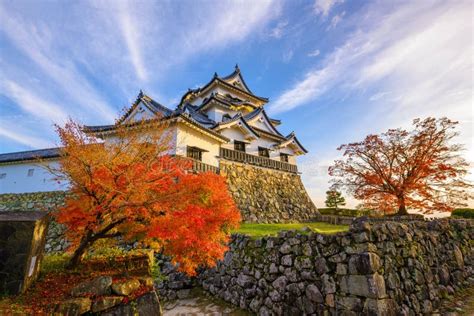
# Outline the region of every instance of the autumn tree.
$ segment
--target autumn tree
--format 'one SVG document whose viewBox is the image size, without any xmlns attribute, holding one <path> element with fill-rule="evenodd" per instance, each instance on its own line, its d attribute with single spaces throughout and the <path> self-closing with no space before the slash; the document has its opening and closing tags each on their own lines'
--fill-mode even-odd
<svg viewBox="0 0 474 316">
<path fill-rule="evenodd" d="M 66 205 L 56 213 L 56 220 L 67 227 L 66 234 L 72 245 L 73 254 L 70 263 L 71 268 L 79 264 L 85 252 L 98 240 L 121 238 L 126 241 L 133 242 L 138 241 L 142 244 L 170 255 L 175 262 L 179 262 L 182 271 L 192 274 L 198 265 L 213 265 L 215 261 L 223 256 L 228 238 L 229 231 L 237 226 L 240 220 L 240 214 L 228 192 L 225 181 L 221 176 L 211 173 L 194 174 L 189 171 L 191 164 L 184 159 L 169 155 L 171 136 L 168 132 L 169 128 L 162 120 L 137 122 L 129 125 L 116 125 L 110 138 L 105 142 L 84 133 L 83 127 L 70 120 L 64 127 L 56 126 L 62 144 L 60 164 L 57 168 L 50 167 L 50 171 L 70 183 L 71 197 L 66 200 Z"/>
<path fill-rule="evenodd" d="M 325 203 L 327 207 L 338 209 L 338 206 L 344 206 L 345 204 L 345 199 L 342 195 L 342 193 L 336 190 L 330 190 L 326 192 L 326 199 Z"/>
<path fill-rule="evenodd" d="M 337 149 L 343 151 L 343 159 L 336 160 L 334 165 L 329 168 L 329 174 L 334 177 L 334 188 L 344 187 L 357 198 L 385 210 L 396 209 L 400 215 L 407 214 L 407 207 L 425 212 L 440 211 L 451 211 L 454 207 L 463 205 L 470 196 L 471 185 L 463 179 L 467 172 L 468 164 L 460 155 L 463 146 L 451 143 L 458 134 L 454 129 L 458 123 L 445 118 L 438 119 L 430 118 L 413 120 L 413 129 L 409 131 L 402 129 L 391 129 L 379 135 L 368 135 L 364 141 L 342 145 Z"/>
</svg>

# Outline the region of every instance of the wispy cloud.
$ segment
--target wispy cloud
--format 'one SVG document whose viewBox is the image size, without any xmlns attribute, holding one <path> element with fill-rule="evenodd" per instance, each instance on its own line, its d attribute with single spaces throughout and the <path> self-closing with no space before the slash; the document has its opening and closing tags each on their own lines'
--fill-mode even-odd
<svg viewBox="0 0 474 316">
<path fill-rule="evenodd" d="M 283 55 L 283 58 L 282 59 L 284 63 L 289 63 L 293 57 L 294 53 L 294 50 L 292 49 L 288 49 L 290 50 L 285 51 Z"/>
<path fill-rule="evenodd" d="M 272 30 L 271 28 L 270 37 L 272 37 L 278 39 L 282 37 L 284 32 L 285 27 L 288 25 L 288 21 L 280 21 Z"/>
<path fill-rule="evenodd" d="M 14 100 L 16 104 L 20 106 L 22 110 L 38 118 L 41 118 L 48 122 L 61 123 L 65 122 L 68 116 L 64 110 L 59 106 L 51 102 L 45 100 L 36 95 L 30 90 L 23 87 L 12 81 L 6 80 L 1 85 L 3 94 Z"/>
<path fill-rule="evenodd" d="M 54 80 L 60 89 L 64 90 L 78 104 L 88 110 L 96 113 L 108 120 L 112 120 L 117 116 L 115 112 L 93 88 L 86 78 L 79 74 L 72 62 L 62 59 L 61 56 L 56 56 L 56 51 L 52 48 L 53 42 L 51 31 L 46 25 L 34 25 L 24 20 L 19 18 L 13 13 L 6 11 L 4 7 L 0 6 L 0 18 L 2 21 L 2 30 L 15 46 L 37 66 L 43 70 L 43 74 Z"/>
<path fill-rule="evenodd" d="M 370 88 L 372 84 L 382 84 L 396 95 L 403 96 L 397 104 L 398 108 L 411 109 L 411 112 L 439 113 L 443 106 L 451 104 L 450 112 L 466 110 L 468 103 L 472 101 L 472 82 L 471 71 L 473 67 L 471 55 L 473 50 L 472 35 L 472 24 L 469 11 L 470 4 L 460 2 L 456 5 L 448 4 L 431 7 L 423 4 L 409 4 L 390 14 L 373 9 L 365 19 L 375 21 L 369 25 L 359 26 L 359 30 L 352 34 L 343 45 L 337 48 L 317 67 L 308 72 L 289 89 L 280 95 L 270 107 L 272 112 L 279 113 L 290 110 L 316 100 L 330 89 L 341 88 L 362 91 Z M 443 65 L 441 72 L 439 65 Z"/>
<path fill-rule="evenodd" d="M 336 5 L 344 2 L 344 0 L 315 0 L 314 3 L 314 10 L 316 14 L 324 16 L 324 17 L 328 15 L 332 8 Z"/>
<path fill-rule="evenodd" d="M 48 148 L 53 146 L 52 142 L 46 139 L 39 137 L 28 135 L 22 132 L 17 131 L 13 125 L 3 122 L 0 126 L 0 136 L 4 137 L 13 141 L 32 148 Z"/>
<path fill-rule="evenodd" d="M 311 104 L 318 106 L 324 96 L 344 95 L 344 100 L 334 101 L 333 112 L 338 112 L 338 104 L 346 103 L 349 94 L 360 96 L 369 93 L 367 98 L 371 103 L 355 102 L 354 106 L 364 113 L 348 124 L 353 132 L 348 134 L 346 138 L 340 138 L 333 145 L 335 149 L 339 144 L 358 140 L 370 133 L 382 132 L 389 128 L 408 127 L 414 117 L 445 116 L 460 121 L 459 129 L 462 135 L 455 141 L 466 144 L 468 160 L 474 158 L 473 137 L 474 114 L 472 110 L 473 98 L 472 89 L 473 83 L 472 72 L 474 68 L 472 54 L 474 50 L 472 38 L 473 30 L 470 2 L 446 3 L 411 2 L 398 7 L 394 10 L 389 10 L 378 4 L 371 7 L 366 15 L 358 18 L 353 27 L 356 31 L 349 35 L 345 43 L 326 55 L 325 59 L 295 82 L 291 88 L 283 92 L 270 107 L 271 112 L 280 113 Z M 329 177 L 323 171 L 339 154 L 328 147 L 324 161 L 318 160 L 303 164 L 304 180 L 313 196 L 317 196 L 320 204 L 325 193 L 319 188 L 327 188 Z M 321 172 L 315 175 L 309 171 L 315 167 Z"/>
<path fill-rule="evenodd" d="M 320 55 L 320 50 L 318 49 L 316 49 L 314 50 L 309 53 L 308 52 L 308 57 L 316 57 Z"/>
<path fill-rule="evenodd" d="M 327 28 L 327 30 L 335 28 L 342 20 L 346 13 L 344 10 L 343 12 L 336 15 L 331 18 L 331 20 L 330 24 Z"/>
<path fill-rule="evenodd" d="M 118 23 L 122 32 L 130 57 L 138 78 L 143 81 L 148 81 L 148 75 L 147 70 L 144 64 L 142 53 L 142 44 L 146 42 L 140 37 L 140 33 L 136 26 L 138 24 L 133 21 L 130 13 L 132 12 L 132 7 L 128 1 L 119 1 L 115 3 L 118 5 L 118 11 L 117 15 Z"/>
<path fill-rule="evenodd" d="M 281 3 L 277 0 L 204 2 L 196 5 L 192 2 L 185 3 L 146 1 L 137 2 L 100 0 L 79 2 L 72 5 L 57 3 L 30 3 L 30 10 L 23 10 L 23 5 L 18 2 L 0 4 L 0 39 L 3 53 L 0 59 L 2 70 L 1 94 L 15 103 L 7 111 L 0 113 L 0 118 L 21 113 L 40 119 L 40 123 L 32 133 L 54 137 L 45 123 L 64 120 L 66 113 L 87 124 L 106 124 L 116 119 L 119 109 L 130 104 L 138 90 L 142 88 L 162 103 L 172 102 L 178 96 L 168 93 L 164 98 L 162 84 L 168 77 L 171 70 L 182 69 L 189 61 L 234 45 L 241 45 L 244 40 L 263 38 L 268 35 L 268 26 L 281 15 Z M 9 139 L 17 139 L 18 144 L 29 144 L 20 137 L 10 135 Z M 20 121 L 16 129 L 24 131 L 31 129 Z"/>
</svg>

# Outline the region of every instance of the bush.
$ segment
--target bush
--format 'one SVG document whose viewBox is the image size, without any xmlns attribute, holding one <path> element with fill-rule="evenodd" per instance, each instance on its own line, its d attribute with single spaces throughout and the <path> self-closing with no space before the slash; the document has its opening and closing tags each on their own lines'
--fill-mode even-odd
<svg viewBox="0 0 474 316">
<path fill-rule="evenodd" d="M 456 209 L 452 212 L 452 216 L 458 218 L 465 218 L 474 219 L 474 209 L 472 208 L 458 208 L 460 209 Z"/>
<path fill-rule="evenodd" d="M 369 210 L 365 210 L 340 208 L 341 209 L 329 208 L 318 208 L 318 211 L 323 215 L 335 215 L 340 216 L 355 217 L 368 216 L 372 216 L 372 212 Z"/>
</svg>

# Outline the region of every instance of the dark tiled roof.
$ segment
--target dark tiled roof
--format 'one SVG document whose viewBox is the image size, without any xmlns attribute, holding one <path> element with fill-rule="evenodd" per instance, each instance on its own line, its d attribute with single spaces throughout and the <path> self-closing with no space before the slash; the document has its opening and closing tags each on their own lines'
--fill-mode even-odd
<svg viewBox="0 0 474 316">
<path fill-rule="evenodd" d="M 224 85 L 235 89 L 247 95 L 267 103 L 270 100 L 267 98 L 261 97 L 254 94 L 248 88 L 241 75 L 242 83 L 248 91 L 244 90 L 225 81 L 230 79 L 236 75 L 240 73 L 240 69 L 237 66 L 235 71 L 229 75 L 224 77 L 219 77 L 216 72 L 212 79 L 208 83 L 201 87 L 196 89 L 190 89 L 183 95 L 181 99 L 180 104 L 184 103 L 188 95 L 197 94 L 203 91 L 208 87 L 214 82 L 217 81 Z"/>
<path fill-rule="evenodd" d="M 118 124 L 122 123 L 133 111 L 140 103 L 141 102 L 151 111 L 156 114 L 160 114 L 164 116 L 168 116 L 172 114 L 173 111 L 170 109 L 157 102 L 150 97 L 146 95 L 140 90 L 140 91 L 135 101 L 127 110 L 117 121 Z"/>
<path fill-rule="evenodd" d="M 225 81 L 232 79 L 240 74 L 240 69 L 238 65 L 236 63 L 234 72 L 227 76 L 223 77 L 220 78 Z M 249 88 L 246 83 L 242 75 L 241 78 L 241 82 L 248 93 L 253 94 L 253 93 Z"/>
<path fill-rule="evenodd" d="M 21 161 L 25 161 L 41 159 L 55 158 L 60 157 L 60 148 L 51 148 L 47 149 L 44 149 L 28 151 L 0 154 L 0 163 L 15 162 Z"/>
<path fill-rule="evenodd" d="M 266 120 L 270 122 L 270 127 L 275 135 L 283 137 L 283 136 L 276 128 L 273 124 L 271 124 L 272 121 L 268 116 L 263 108 L 259 108 L 245 115 L 244 118 L 246 120 L 250 120 L 252 119 L 261 113 L 263 113 L 263 114 L 266 119 Z"/>
<path fill-rule="evenodd" d="M 216 123 L 216 122 L 208 117 L 208 116 L 201 112 L 197 111 L 198 107 L 187 103 L 181 108 L 175 111 L 175 113 L 186 113 L 194 120 L 208 128 L 213 127 Z"/>
<path fill-rule="evenodd" d="M 214 126 L 213 129 L 215 129 L 219 127 L 220 126 L 230 124 L 237 121 L 241 121 L 247 128 L 247 129 L 251 131 L 257 138 L 261 136 L 256 132 L 254 127 L 250 126 L 243 118 L 242 114 L 238 114 L 236 115 L 230 119 L 227 120 L 219 123 Z"/>
</svg>

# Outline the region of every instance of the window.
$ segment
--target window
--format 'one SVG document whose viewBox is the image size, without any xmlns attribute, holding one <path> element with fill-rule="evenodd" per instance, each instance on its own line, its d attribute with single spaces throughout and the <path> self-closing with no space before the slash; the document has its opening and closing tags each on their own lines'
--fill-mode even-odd
<svg viewBox="0 0 474 316">
<path fill-rule="evenodd" d="M 246 143 L 244 142 L 234 140 L 234 150 L 244 152 L 246 152 Z"/>
<path fill-rule="evenodd" d="M 202 152 L 205 151 L 197 147 L 191 146 L 187 146 L 187 157 L 190 158 L 197 160 L 202 161 Z"/>
<path fill-rule="evenodd" d="M 288 163 L 289 159 L 289 155 L 284 153 L 280 153 L 280 160 L 281 162 L 285 162 Z"/>
<path fill-rule="evenodd" d="M 259 156 L 265 157 L 269 158 L 269 152 L 268 148 L 262 147 L 258 147 L 258 150 Z"/>
<path fill-rule="evenodd" d="M 28 169 L 27 175 L 28 177 L 32 177 L 34 173 L 34 169 Z"/>
<path fill-rule="evenodd" d="M 6 173 L 0 173 L 0 179 L 2 179 L 6 178 Z"/>
</svg>

